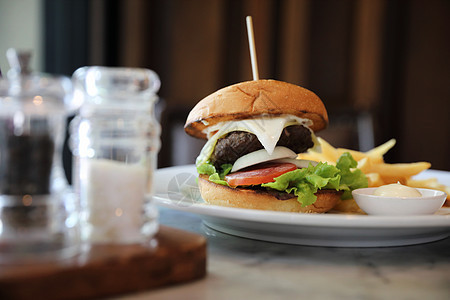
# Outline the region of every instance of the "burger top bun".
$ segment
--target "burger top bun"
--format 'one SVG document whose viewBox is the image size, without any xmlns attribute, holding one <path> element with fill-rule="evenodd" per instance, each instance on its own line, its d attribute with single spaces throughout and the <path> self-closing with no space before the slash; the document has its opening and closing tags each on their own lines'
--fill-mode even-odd
<svg viewBox="0 0 450 300">
<path fill-rule="evenodd" d="M 207 139 L 206 134 L 202 131 L 209 126 L 225 121 L 244 119 L 251 118 L 266 114 L 276 115 L 285 114 L 289 114 L 312 120 L 313 124 L 310 128 L 314 131 L 318 131 L 325 128 L 328 124 L 328 116 L 324 105 L 318 96 L 314 93 L 302 87 L 281 81 L 271 80 L 258 80 L 238 83 L 221 89 L 201 100 L 192 110 L 188 116 L 185 126 L 185 131 L 190 135 L 199 138 Z"/>
</svg>

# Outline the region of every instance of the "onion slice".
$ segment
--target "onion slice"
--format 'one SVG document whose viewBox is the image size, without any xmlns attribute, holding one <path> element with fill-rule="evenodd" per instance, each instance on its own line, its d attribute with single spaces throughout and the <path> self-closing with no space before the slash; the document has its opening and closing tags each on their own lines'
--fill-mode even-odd
<svg viewBox="0 0 450 300">
<path fill-rule="evenodd" d="M 231 172 L 235 172 L 244 168 L 264 162 L 276 160 L 280 159 L 289 158 L 293 159 L 297 157 L 296 153 L 288 148 L 280 146 L 276 146 L 271 155 L 265 149 L 261 149 L 247 154 L 237 159 L 232 168 Z"/>
<path fill-rule="evenodd" d="M 307 168 L 311 163 L 314 167 L 315 166 L 319 163 L 316 161 L 309 160 L 290 158 L 285 158 L 281 159 L 278 159 L 272 162 L 289 163 L 296 164 L 297 168 Z"/>
</svg>

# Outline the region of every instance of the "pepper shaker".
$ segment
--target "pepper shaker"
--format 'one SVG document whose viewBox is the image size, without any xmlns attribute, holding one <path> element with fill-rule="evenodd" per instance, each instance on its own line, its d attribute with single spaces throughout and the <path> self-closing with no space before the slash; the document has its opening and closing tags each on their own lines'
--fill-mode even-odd
<svg viewBox="0 0 450 300">
<path fill-rule="evenodd" d="M 76 109 L 71 100 L 72 86 L 69 78 L 31 72 L 28 64 L 31 56 L 30 52 L 19 52 L 10 48 L 7 53 L 11 68 L 5 77 L 0 78 L 0 262 L 23 262 L 36 260 L 65 258 L 77 254 L 79 243 L 78 220 L 76 199 L 70 191 L 63 171 L 61 154 L 67 115 Z"/>
</svg>

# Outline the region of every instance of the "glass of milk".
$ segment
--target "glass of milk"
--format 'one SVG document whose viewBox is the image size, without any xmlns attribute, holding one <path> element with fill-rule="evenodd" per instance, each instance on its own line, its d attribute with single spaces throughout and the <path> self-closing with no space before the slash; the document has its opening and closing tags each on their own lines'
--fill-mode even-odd
<svg viewBox="0 0 450 300">
<path fill-rule="evenodd" d="M 153 180 L 152 176 L 156 168 L 157 154 L 160 147 L 160 125 L 156 119 L 154 109 L 160 84 L 159 78 L 155 72 L 147 69 L 99 67 L 84 67 L 76 70 L 72 77 L 75 98 L 82 103 L 79 113 L 70 124 L 71 137 L 70 144 L 74 156 L 73 181 L 74 188 L 80 200 L 80 224 L 82 240 L 90 243 L 121 244 L 148 243 L 158 229 L 158 213 L 152 201 Z"/>
</svg>

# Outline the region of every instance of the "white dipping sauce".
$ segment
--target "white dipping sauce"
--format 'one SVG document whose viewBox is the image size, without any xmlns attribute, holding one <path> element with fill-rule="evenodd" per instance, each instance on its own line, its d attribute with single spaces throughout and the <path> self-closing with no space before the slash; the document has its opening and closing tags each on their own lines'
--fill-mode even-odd
<svg viewBox="0 0 450 300">
<path fill-rule="evenodd" d="M 417 189 L 403 185 L 399 183 L 393 183 L 395 184 L 390 184 L 379 187 L 374 191 L 374 196 L 389 197 L 409 198 L 414 197 L 422 197 L 422 195 Z"/>
</svg>

